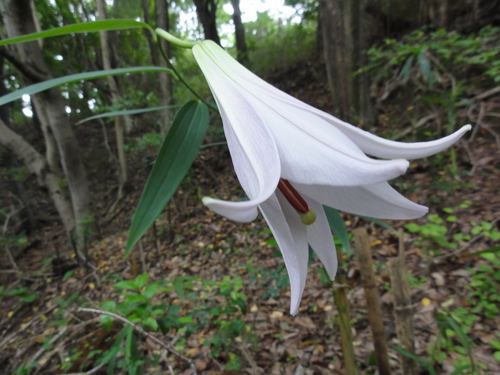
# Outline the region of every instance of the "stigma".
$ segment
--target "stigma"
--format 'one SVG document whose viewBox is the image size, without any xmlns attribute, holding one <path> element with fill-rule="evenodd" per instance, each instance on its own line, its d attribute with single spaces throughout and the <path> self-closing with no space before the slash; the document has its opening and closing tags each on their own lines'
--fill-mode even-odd
<svg viewBox="0 0 500 375">
<path fill-rule="evenodd" d="M 314 210 L 310 209 L 307 203 L 297 190 L 294 188 L 288 180 L 280 178 L 278 185 L 279 189 L 287 200 L 298 213 L 301 219 L 302 223 L 306 225 L 310 225 L 314 223 L 316 219 L 316 214 Z"/>
</svg>

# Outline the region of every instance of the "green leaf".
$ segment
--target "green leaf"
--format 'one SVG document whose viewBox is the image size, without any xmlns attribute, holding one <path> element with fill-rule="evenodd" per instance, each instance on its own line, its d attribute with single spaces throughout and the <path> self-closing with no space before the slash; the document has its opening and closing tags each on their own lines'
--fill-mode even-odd
<svg viewBox="0 0 500 375">
<path fill-rule="evenodd" d="M 139 114 L 167 109 L 173 108 L 177 108 L 179 106 L 159 106 L 157 107 L 152 107 L 140 109 L 124 110 L 108 112 L 95 115 L 84 119 L 76 123 L 76 126 L 86 122 L 100 118 L 109 117 L 121 116 Z"/>
<path fill-rule="evenodd" d="M 43 38 L 58 36 L 77 33 L 105 31 L 138 28 L 147 28 L 153 35 L 155 39 L 156 35 L 154 31 L 148 24 L 141 22 L 132 20 L 120 19 L 114 20 L 107 20 L 84 23 L 75 24 L 38 32 L 0 41 L 0 46 L 31 41 Z"/>
<path fill-rule="evenodd" d="M 496 350 L 500 350 L 500 341 L 496 340 L 492 340 L 490 343 L 491 346 Z"/>
<path fill-rule="evenodd" d="M 142 288 L 146 283 L 148 279 L 148 274 L 146 273 L 144 273 L 136 277 L 135 282 L 137 286 L 138 289 Z"/>
<path fill-rule="evenodd" d="M 126 257 L 136 243 L 153 223 L 171 198 L 194 161 L 205 135 L 208 126 L 209 118 L 207 105 L 197 101 L 190 101 L 179 110 L 161 148 L 159 155 L 147 182 L 136 211 L 132 219 L 125 255 Z"/>
<path fill-rule="evenodd" d="M 128 328 L 126 340 L 125 351 L 125 359 L 129 362 L 133 360 L 133 356 L 134 352 L 133 348 L 135 344 L 135 339 L 133 334 L 134 332 L 133 327 L 130 326 L 126 328 Z"/>
<path fill-rule="evenodd" d="M 466 364 L 466 365 L 459 366 L 449 375 L 458 375 L 463 373 L 471 368 L 471 366 L 470 364 Z M 469 371 L 468 373 L 470 373 Z"/>
<path fill-rule="evenodd" d="M 116 302 L 112 301 L 105 301 L 100 304 L 100 306 L 101 308 L 107 311 L 115 311 L 116 309 Z"/>
<path fill-rule="evenodd" d="M 436 375 L 436 373 L 432 367 L 432 364 L 427 360 L 419 357 L 414 354 L 396 346 L 391 344 L 388 344 L 391 348 L 403 355 L 417 362 L 421 363 L 424 367 L 429 373 L 431 375 Z"/>
<path fill-rule="evenodd" d="M 421 49 L 423 50 L 418 54 L 418 62 L 420 66 L 422 72 L 426 78 L 430 88 L 434 82 L 434 76 L 431 69 L 430 63 L 428 59 L 425 54 L 425 49 Z"/>
<path fill-rule="evenodd" d="M 134 294 L 126 298 L 125 302 L 128 304 L 143 303 L 149 303 L 149 301 L 145 296 L 138 294 Z"/>
<path fill-rule="evenodd" d="M 41 82 L 15 91 L 1 97 L 0 98 L 0 106 L 21 98 L 24 95 L 33 95 L 51 88 L 59 86 L 64 84 L 105 77 L 111 75 L 119 75 L 131 73 L 146 72 L 166 72 L 173 75 L 173 71 L 167 68 L 151 66 L 144 66 L 142 67 L 134 67 L 114 69 L 80 73 L 57 78 Z"/>
<path fill-rule="evenodd" d="M 337 237 L 342 245 L 344 253 L 350 254 L 351 252 L 350 243 L 347 230 L 344 222 L 339 213 L 336 209 L 327 206 L 323 206 L 327 218 L 331 229 Z"/>
<path fill-rule="evenodd" d="M 403 81 L 403 83 L 407 83 L 409 79 L 411 71 L 412 71 L 412 64 L 414 59 L 414 55 L 411 55 L 406 61 L 398 76 L 398 79 Z"/>
<path fill-rule="evenodd" d="M 143 324 L 150 327 L 153 331 L 157 331 L 159 327 L 159 326 L 157 322 L 154 318 L 150 317 L 149 317 L 144 320 Z"/>
<path fill-rule="evenodd" d="M 122 281 L 115 284 L 114 287 L 118 289 L 125 289 L 136 290 L 137 288 L 137 286 L 135 282 L 133 281 Z"/>
<path fill-rule="evenodd" d="M 18 295 L 18 299 L 23 302 L 31 302 L 35 300 L 36 298 L 36 294 L 29 292 L 25 294 Z"/>
<path fill-rule="evenodd" d="M 148 285 L 143 293 L 144 296 L 148 298 L 149 298 L 153 297 L 155 293 L 156 293 L 160 286 L 158 282 L 154 282 Z"/>
</svg>

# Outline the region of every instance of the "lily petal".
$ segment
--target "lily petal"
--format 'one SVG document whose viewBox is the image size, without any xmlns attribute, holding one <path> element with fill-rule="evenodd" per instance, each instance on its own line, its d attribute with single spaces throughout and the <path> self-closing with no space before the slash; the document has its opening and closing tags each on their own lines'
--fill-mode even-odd
<svg viewBox="0 0 500 375">
<path fill-rule="evenodd" d="M 281 178 L 307 183 L 352 186 L 376 183 L 392 179 L 404 173 L 410 164 L 405 160 L 382 161 L 369 158 L 342 132 L 311 112 L 305 111 L 292 105 L 276 105 L 263 99 L 270 94 L 262 89 L 271 89 L 286 104 L 300 102 L 276 89 L 245 69 L 214 43 L 206 41 L 193 47 L 193 53 L 203 71 L 221 110 L 227 110 L 226 104 L 245 108 L 250 105 L 258 115 L 258 120 L 269 124 L 267 127 L 275 140 L 281 161 Z M 236 120 L 230 120 L 230 125 L 241 127 Z M 217 92 L 224 94 L 217 97 Z M 228 145 L 232 144 L 228 138 Z M 286 102 L 290 98 L 290 103 Z M 245 186 L 240 179 L 245 190 Z"/>
<path fill-rule="evenodd" d="M 267 121 L 241 91 L 238 85 L 228 77 L 218 75 L 218 67 L 194 46 L 193 52 L 209 84 L 221 113 L 224 129 L 236 174 L 243 188 L 250 200 L 245 202 L 227 202 L 210 198 L 205 198 L 204 203 L 215 212 L 237 221 L 252 221 L 257 215 L 257 206 L 269 198 L 274 192 L 280 177 L 280 162 L 277 147 L 267 125 Z"/>
<path fill-rule="evenodd" d="M 280 101 L 302 111 L 307 111 L 320 117 L 341 131 L 356 144 L 363 152 L 376 157 L 391 159 L 406 159 L 410 160 L 429 156 L 437 153 L 451 146 L 467 132 L 471 129 L 471 125 L 466 125 L 454 133 L 441 139 L 427 142 L 406 143 L 393 141 L 378 137 L 315 108 L 277 89 L 246 69 L 227 54 L 218 53 L 221 49 L 214 43 L 206 43 L 206 50 L 210 52 L 213 58 L 218 60 L 227 73 L 240 82 L 241 88 L 259 97 L 263 95 Z M 310 132 L 318 131 L 321 127 L 316 119 L 314 123 L 314 129 L 308 128 Z M 322 138 L 329 140 L 335 138 Z M 289 111 L 288 107 L 285 111 Z"/>
<path fill-rule="evenodd" d="M 306 232 L 305 225 L 301 223 L 299 216 L 278 190 L 267 201 L 260 205 L 260 209 L 270 228 L 278 244 L 283 256 L 290 280 L 291 295 L 290 312 L 293 316 L 297 314 L 306 281 L 308 265 L 308 245 L 306 239 Z"/>
<path fill-rule="evenodd" d="M 407 143 L 388 140 L 374 135 L 368 132 L 326 114 L 322 114 L 324 118 L 328 118 L 331 123 L 337 127 L 343 132 L 366 153 L 373 156 L 383 158 L 401 158 L 411 160 L 428 156 L 433 155 L 446 149 L 455 143 L 467 132 L 473 127 L 470 125 L 466 125 L 453 133 L 440 139 L 424 142 Z"/>
<path fill-rule="evenodd" d="M 404 220 L 417 218 L 426 214 L 429 208 L 417 204 L 407 199 L 390 186 L 387 182 L 377 184 L 352 187 L 308 185 L 298 183 L 294 183 L 294 186 L 300 193 L 308 196 L 322 204 L 346 212 L 359 215 L 382 219 L 393 219 Z"/>
<path fill-rule="evenodd" d="M 395 178 L 406 172 L 410 162 L 402 159 L 392 160 L 378 160 L 367 157 L 345 134 L 310 112 L 302 111 L 294 106 L 277 104 L 272 107 L 268 104 L 259 101 L 258 107 L 260 113 L 273 120 L 270 129 L 275 139 L 281 160 L 281 177 L 289 180 L 309 184 L 345 186 L 353 186 L 377 183 Z"/>
<path fill-rule="evenodd" d="M 337 272 L 337 254 L 331 231 L 322 205 L 307 196 L 303 196 L 311 208 L 316 212 L 316 221 L 311 225 L 306 226 L 307 236 L 307 241 L 322 263 L 330 278 L 332 281 L 334 279 Z"/>
</svg>

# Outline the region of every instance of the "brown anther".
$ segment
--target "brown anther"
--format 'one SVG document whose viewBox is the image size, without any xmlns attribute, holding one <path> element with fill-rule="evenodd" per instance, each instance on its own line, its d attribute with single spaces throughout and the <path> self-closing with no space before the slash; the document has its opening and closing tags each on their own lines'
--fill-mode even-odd
<svg viewBox="0 0 500 375">
<path fill-rule="evenodd" d="M 285 197 L 289 202 L 299 213 L 303 214 L 309 211 L 309 208 L 307 203 L 290 183 L 289 181 L 284 179 L 280 178 L 278 185 L 278 187 Z"/>
</svg>

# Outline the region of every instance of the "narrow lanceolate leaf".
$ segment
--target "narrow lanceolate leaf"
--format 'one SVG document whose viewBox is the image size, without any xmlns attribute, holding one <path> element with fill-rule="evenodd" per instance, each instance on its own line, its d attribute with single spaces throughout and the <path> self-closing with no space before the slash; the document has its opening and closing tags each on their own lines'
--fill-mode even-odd
<svg viewBox="0 0 500 375">
<path fill-rule="evenodd" d="M 209 120 L 208 109 L 206 105 L 197 101 L 190 101 L 179 110 L 161 148 L 159 155 L 147 182 L 136 211 L 132 219 L 125 255 L 127 255 L 136 243 L 154 222 L 173 195 L 192 164 L 204 138 L 208 125 Z"/>
<path fill-rule="evenodd" d="M 405 84 L 408 82 L 412 68 L 413 61 L 414 59 L 414 55 L 410 55 L 412 56 L 409 56 L 400 72 L 398 76 L 398 79 L 402 80 Z"/>
<path fill-rule="evenodd" d="M 142 67 L 135 67 L 114 69 L 80 73 L 57 78 L 41 82 L 15 91 L 1 97 L 0 98 L 0 106 L 21 98 L 24 95 L 32 95 L 60 85 L 105 77 L 111 75 L 121 75 L 131 73 L 154 72 L 165 72 L 173 75 L 173 71 L 167 68 L 151 66 L 144 66 Z"/>
<path fill-rule="evenodd" d="M 350 243 L 348 233 L 344 222 L 338 211 L 335 209 L 327 206 L 323 206 L 330 228 L 334 233 L 337 237 L 342 245 L 343 252 L 349 254 L 351 253 Z"/>
<path fill-rule="evenodd" d="M 155 31 L 147 24 L 142 22 L 132 20 L 120 19 L 116 19 L 114 20 L 107 20 L 83 23 L 65 26 L 39 32 L 25 35 L 0 41 L 0 46 L 31 41 L 39 39 L 77 33 L 92 32 L 141 28 L 146 28 L 156 37 Z"/>
<path fill-rule="evenodd" d="M 80 125 L 80 124 L 100 118 L 130 115 L 140 114 L 149 112 L 158 111 L 166 109 L 176 108 L 179 106 L 160 106 L 156 107 L 137 109 L 114 111 L 98 114 L 84 119 L 76 123 L 76 125 Z"/>
<path fill-rule="evenodd" d="M 417 58 L 421 70 L 428 82 L 429 88 L 434 82 L 434 77 L 429 60 L 425 54 L 425 49 L 423 49 L 419 54 Z"/>
</svg>

